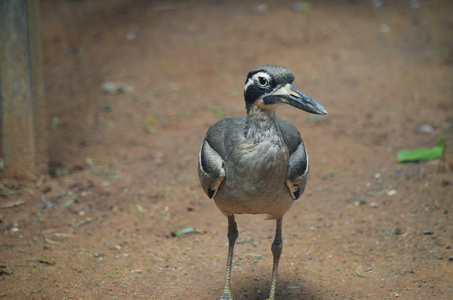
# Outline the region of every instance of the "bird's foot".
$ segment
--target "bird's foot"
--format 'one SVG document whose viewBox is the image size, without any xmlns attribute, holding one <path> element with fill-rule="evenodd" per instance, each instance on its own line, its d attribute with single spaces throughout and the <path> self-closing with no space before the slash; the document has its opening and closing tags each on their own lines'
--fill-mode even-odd
<svg viewBox="0 0 453 300">
<path fill-rule="evenodd" d="M 225 291 L 221 297 L 220 300 L 233 300 L 232 295 L 231 297 L 231 292 L 229 291 Z"/>
</svg>

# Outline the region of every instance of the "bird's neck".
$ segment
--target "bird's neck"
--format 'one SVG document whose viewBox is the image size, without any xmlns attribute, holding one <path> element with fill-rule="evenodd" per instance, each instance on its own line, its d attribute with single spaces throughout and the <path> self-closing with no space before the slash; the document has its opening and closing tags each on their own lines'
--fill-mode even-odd
<svg viewBox="0 0 453 300">
<path fill-rule="evenodd" d="M 272 140 L 279 137 L 277 133 L 276 122 L 275 110 L 264 110 L 253 106 L 248 109 L 247 114 L 248 114 L 245 127 L 245 132 L 244 132 L 246 139 L 253 141 L 255 143 L 259 143 L 266 140 L 267 141 Z"/>
</svg>

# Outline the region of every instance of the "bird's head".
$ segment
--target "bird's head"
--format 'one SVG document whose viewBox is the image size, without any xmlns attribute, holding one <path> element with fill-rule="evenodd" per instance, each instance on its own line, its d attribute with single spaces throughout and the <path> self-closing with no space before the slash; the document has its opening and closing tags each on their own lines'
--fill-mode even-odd
<svg viewBox="0 0 453 300">
<path fill-rule="evenodd" d="M 310 113 L 323 115 L 327 113 L 323 106 L 311 98 L 294 88 L 292 84 L 294 80 L 294 76 L 291 71 L 281 66 L 268 65 L 264 65 L 249 72 L 244 87 L 244 94 L 247 111 L 254 106 L 261 110 L 273 111 L 279 105 L 285 103 Z"/>
</svg>

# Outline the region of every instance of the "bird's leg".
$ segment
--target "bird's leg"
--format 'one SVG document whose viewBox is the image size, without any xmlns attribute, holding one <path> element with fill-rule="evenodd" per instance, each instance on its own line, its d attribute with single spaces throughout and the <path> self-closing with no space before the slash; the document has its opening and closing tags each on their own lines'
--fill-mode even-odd
<svg viewBox="0 0 453 300">
<path fill-rule="evenodd" d="M 232 216 L 228 216 L 228 234 L 227 234 L 229 242 L 228 256 L 227 261 L 227 265 L 225 281 L 225 285 L 224 292 L 221 298 L 221 300 L 232 300 L 230 285 L 231 272 L 233 256 L 234 247 L 236 240 L 238 236 L 238 232 L 237 225 L 235 221 L 234 215 L 230 215 Z"/>
<path fill-rule="evenodd" d="M 276 222 L 276 232 L 274 241 L 272 245 L 273 261 L 273 269 L 272 276 L 271 289 L 270 293 L 269 300 L 274 300 L 275 296 L 276 287 L 276 283 L 278 274 L 278 268 L 280 256 L 282 252 L 282 218 L 278 218 Z"/>
</svg>

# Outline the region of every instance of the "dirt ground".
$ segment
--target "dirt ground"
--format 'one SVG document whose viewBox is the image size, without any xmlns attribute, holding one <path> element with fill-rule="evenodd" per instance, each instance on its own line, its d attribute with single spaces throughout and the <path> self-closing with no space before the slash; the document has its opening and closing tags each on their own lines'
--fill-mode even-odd
<svg viewBox="0 0 453 300">
<path fill-rule="evenodd" d="M 221 117 L 245 115 L 242 91 L 247 72 L 262 64 L 286 65 L 295 75 L 294 86 L 319 102 L 329 111 L 327 117 L 316 117 L 291 107 L 280 107 L 276 115 L 292 122 L 300 130 L 310 156 L 311 176 L 305 193 L 284 217 L 284 243 L 277 289 L 277 299 L 453 299 L 453 174 L 438 173 L 438 161 L 400 164 L 395 161 L 398 150 L 434 146 L 453 117 L 453 2 L 440 0 L 396 1 L 355 1 L 311 1 L 312 6 L 291 1 L 87 1 L 61 1 L 41 0 L 45 83 L 48 102 L 51 174 L 44 182 L 22 185 L 3 177 L 0 216 L 0 299 L 216 299 L 222 294 L 227 251 L 227 221 L 198 185 L 197 155 L 206 130 Z M 238 215 L 239 237 L 235 250 L 232 289 L 235 299 L 266 299 L 269 293 L 272 264 L 271 245 L 276 225 L 262 216 Z M 118 83 L 112 90 L 101 90 L 105 82 Z"/>
</svg>

